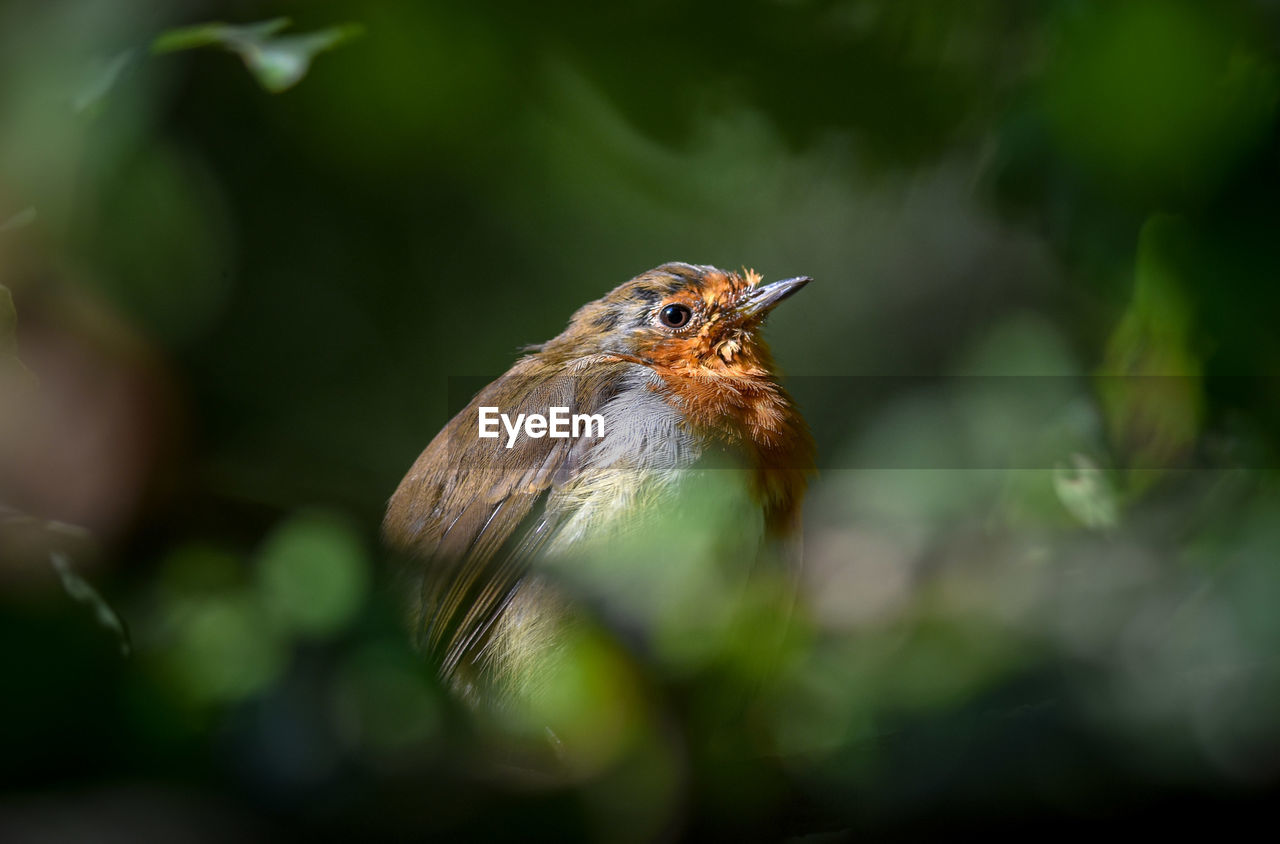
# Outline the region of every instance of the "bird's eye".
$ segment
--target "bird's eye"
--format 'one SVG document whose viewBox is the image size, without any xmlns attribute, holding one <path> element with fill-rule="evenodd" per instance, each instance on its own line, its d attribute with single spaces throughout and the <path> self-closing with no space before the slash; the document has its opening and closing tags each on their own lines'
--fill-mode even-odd
<svg viewBox="0 0 1280 844">
<path fill-rule="evenodd" d="M 681 328 L 688 324 L 692 316 L 692 312 L 687 306 L 675 304 L 665 306 L 659 313 L 659 318 L 663 325 L 672 328 Z"/>
</svg>

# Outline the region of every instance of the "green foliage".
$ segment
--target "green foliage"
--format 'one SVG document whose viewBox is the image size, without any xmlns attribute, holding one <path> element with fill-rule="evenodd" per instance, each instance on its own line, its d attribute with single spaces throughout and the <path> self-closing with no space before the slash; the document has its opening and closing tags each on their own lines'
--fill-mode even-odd
<svg viewBox="0 0 1280 844">
<path fill-rule="evenodd" d="M 252 577 L 245 557 L 198 542 L 175 549 L 164 562 L 150 620 L 150 650 L 163 673 L 181 695 L 197 704 L 226 703 L 256 696 L 280 681 L 296 642 L 342 634 L 366 607 L 369 563 L 363 545 L 346 520 L 321 512 L 305 512 L 288 519 L 273 531 L 254 554 Z"/>
<path fill-rule="evenodd" d="M 336 0 L 291 5 L 297 35 L 274 2 L 243 5 L 248 22 L 189 24 L 180 3 L 0 3 L 0 508 L 23 515 L 0 520 L 0 668 L 14 682 L 0 701 L 0 775 L 62 819 L 185 816 L 145 783 L 175 783 L 238 834 L 239 811 L 305 837 L 488 838 L 525 830 L 557 839 L 915 837 L 924 816 L 959 834 L 983 812 L 1088 817 L 1144 806 L 1164 788 L 1241 798 L 1276 782 L 1280 403 L 1272 376 L 1280 366 L 1280 192 L 1275 191 L 1280 55 L 1275 8 L 1255 0 L 870 1 L 851 3 L 445 4 Z M 817 280 L 769 321 L 769 342 L 818 440 L 820 466 L 806 501 L 802 570 L 784 569 L 781 548 L 756 557 L 760 513 L 728 468 L 709 473 L 674 518 L 542 570 L 579 605 L 567 639 L 503 705 L 475 713 L 442 689 L 403 630 L 417 587 L 384 567 L 374 539 L 389 493 L 446 417 L 450 376 L 500 374 L 525 345 L 552 337 L 575 308 L 638 271 L 672 259 L 756 267 L 770 279 L 805 273 Z M 46 520 L 82 513 L 100 551 L 80 559 Z M 169 54 L 208 47 L 240 57 L 254 83 L 233 62 L 178 60 Z M 111 802 L 123 781 L 131 811 L 97 813 L 74 797 Z M 134 658 L 114 654 L 127 621 Z M 289 96 L 245 98 L 247 84 Z"/>
<path fill-rule="evenodd" d="M 1203 366 L 1193 346 L 1194 313 L 1177 276 L 1176 250 L 1191 236 L 1184 225 L 1173 219 L 1161 215 L 1145 223 L 1139 242 L 1133 300 L 1108 342 L 1100 377 L 1099 394 L 1113 442 L 1125 457 L 1128 464 L 1138 470 L 1159 470 L 1185 457 L 1197 439 L 1204 415 L 1202 378 Z M 1144 484 L 1157 476 L 1143 471 Z"/>
<path fill-rule="evenodd" d="M 306 635 L 332 634 L 343 629 L 363 607 L 367 595 L 369 563 L 359 538 L 346 521 L 324 514 L 303 514 L 278 527 L 268 538 L 259 553 L 257 563 L 257 582 L 267 611 L 273 619 L 297 634 Z"/>
<path fill-rule="evenodd" d="M 1274 60 L 1237 30 L 1237 22 L 1208 5 L 1181 1 L 1144 0 L 1117 4 L 1090 4 L 1066 24 L 1047 78 L 1045 102 L 1054 129 L 1064 146 L 1105 179 L 1142 190 L 1203 190 L 1224 176 L 1232 164 L 1260 143 L 1274 116 L 1280 85 Z"/>
<path fill-rule="evenodd" d="M 1119 510 L 1114 484 L 1105 472 L 1097 467 L 1085 455 L 1073 455 L 1073 466 L 1055 469 L 1053 481 L 1055 492 L 1065 508 L 1084 526 L 1091 529 L 1104 529 L 1115 528 L 1119 522 Z"/>
<path fill-rule="evenodd" d="M 280 35 L 292 22 L 287 18 L 276 18 L 258 23 L 237 26 L 224 23 L 207 23 L 171 30 L 158 36 L 151 45 L 154 53 L 167 53 L 216 46 L 237 54 L 264 89 L 271 93 L 281 93 L 293 87 L 306 76 L 316 56 L 341 45 L 362 33 L 362 26 L 346 24 L 300 35 Z"/>
</svg>

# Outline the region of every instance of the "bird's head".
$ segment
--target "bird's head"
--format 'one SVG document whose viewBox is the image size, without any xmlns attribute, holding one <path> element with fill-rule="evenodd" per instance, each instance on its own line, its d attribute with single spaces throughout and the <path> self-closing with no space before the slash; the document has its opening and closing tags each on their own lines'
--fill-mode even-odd
<svg viewBox="0 0 1280 844">
<path fill-rule="evenodd" d="M 542 348 L 545 353 L 578 357 L 609 352 L 631 358 L 670 372 L 696 374 L 768 375 L 773 364 L 760 334 L 763 321 L 773 307 L 811 281 L 807 276 L 764 284 L 755 271 L 729 272 L 708 266 L 668 263 L 639 275 L 577 311 L 565 332 Z"/>
</svg>

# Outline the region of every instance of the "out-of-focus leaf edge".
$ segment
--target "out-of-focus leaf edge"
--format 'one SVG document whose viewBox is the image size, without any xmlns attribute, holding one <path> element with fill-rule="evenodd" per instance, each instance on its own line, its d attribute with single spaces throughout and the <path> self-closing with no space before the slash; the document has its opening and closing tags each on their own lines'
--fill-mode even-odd
<svg viewBox="0 0 1280 844">
<path fill-rule="evenodd" d="M 218 45 L 233 49 L 247 42 L 264 39 L 287 28 L 293 22 L 287 17 L 279 17 L 253 24 L 243 25 L 234 25 L 223 22 L 211 22 L 172 29 L 162 33 L 153 40 L 151 47 L 152 53 L 161 54 Z"/>
</svg>

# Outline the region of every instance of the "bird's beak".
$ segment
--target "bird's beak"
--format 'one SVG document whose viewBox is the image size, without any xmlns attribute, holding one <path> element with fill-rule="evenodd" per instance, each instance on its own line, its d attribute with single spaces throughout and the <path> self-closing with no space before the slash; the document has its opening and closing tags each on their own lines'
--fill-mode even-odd
<svg viewBox="0 0 1280 844">
<path fill-rule="evenodd" d="M 743 320 L 761 319 L 776 305 L 796 292 L 811 281 L 811 277 L 797 277 L 775 282 L 755 288 L 750 295 L 737 306 L 737 314 Z"/>
</svg>

